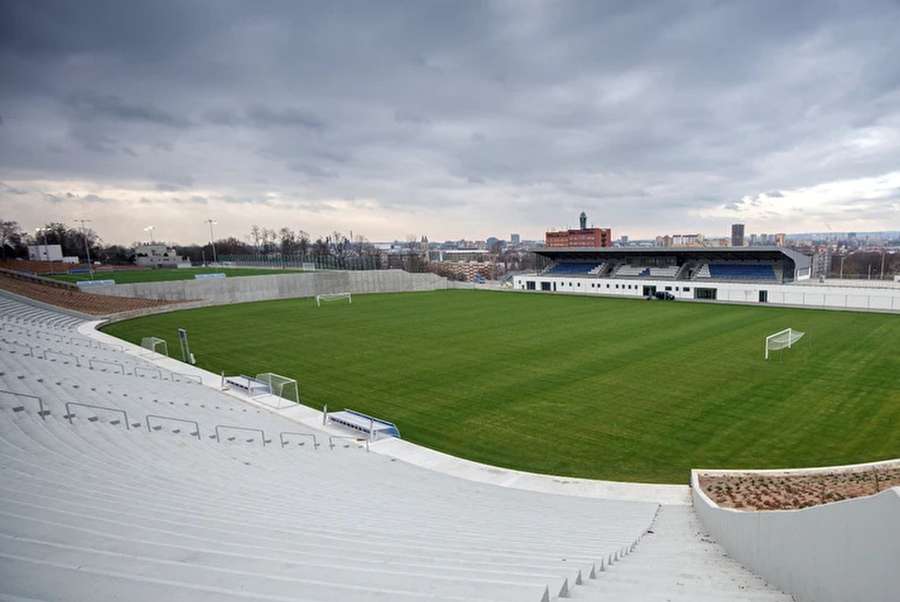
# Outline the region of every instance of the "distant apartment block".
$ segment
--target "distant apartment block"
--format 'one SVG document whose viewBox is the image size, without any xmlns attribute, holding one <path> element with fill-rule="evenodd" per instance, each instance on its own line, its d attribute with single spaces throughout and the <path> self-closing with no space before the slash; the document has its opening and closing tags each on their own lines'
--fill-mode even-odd
<svg viewBox="0 0 900 602">
<path fill-rule="evenodd" d="M 733 224 L 731 228 L 731 247 L 740 247 L 744 246 L 745 227 L 744 224 Z"/>
</svg>

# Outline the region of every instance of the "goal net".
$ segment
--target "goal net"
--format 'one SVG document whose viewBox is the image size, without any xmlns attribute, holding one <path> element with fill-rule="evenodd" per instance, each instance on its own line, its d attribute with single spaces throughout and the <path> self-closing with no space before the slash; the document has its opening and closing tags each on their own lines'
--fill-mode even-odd
<svg viewBox="0 0 900 602">
<path fill-rule="evenodd" d="M 141 341 L 141 347 L 145 348 L 157 353 L 168 356 L 167 342 L 163 339 L 156 337 L 144 337 Z"/>
<path fill-rule="evenodd" d="M 352 304 L 352 298 L 351 293 L 347 292 L 341 292 L 343 293 L 320 294 L 316 296 L 316 301 L 317 307 L 320 307 L 323 302 L 342 301 L 346 299 L 348 303 Z"/>
<path fill-rule="evenodd" d="M 269 388 L 270 393 L 281 398 L 292 401 L 296 403 L 300 403 L 300 391 L 297 381 L 274 373 L 262 373 L 257 375 L 255 380 L 266 384 Z"/>
<path fill-rule="evenodd" d="M 783 330 L 766 337 L 765 344 L 765 359 L 768 359 L 770 351 L 775 351 L 787 348 L 792 348 L 806 333 L 789 328 Z"/>
</svg>

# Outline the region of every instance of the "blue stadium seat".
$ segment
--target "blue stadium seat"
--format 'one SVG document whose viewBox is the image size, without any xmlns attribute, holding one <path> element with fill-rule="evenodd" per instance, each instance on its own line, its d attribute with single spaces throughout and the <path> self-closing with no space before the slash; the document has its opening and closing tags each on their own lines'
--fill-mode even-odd
<svg viewBox="0 0 900 602">
<path fill-rule="evenodd" d="M 722 279 L 747 280 L 776 280 L 775 272 L 772 265 L 760 264 L 714 264 L 710 263 L 709 268 L 711 278 Z"/>
<path fill-rule="evenodd" d="M 559 262 L 545 273 L 550 274 L 587 274 L 594 268 L 599 264 L 594 263 L 576 262 Z"/>
</svg>

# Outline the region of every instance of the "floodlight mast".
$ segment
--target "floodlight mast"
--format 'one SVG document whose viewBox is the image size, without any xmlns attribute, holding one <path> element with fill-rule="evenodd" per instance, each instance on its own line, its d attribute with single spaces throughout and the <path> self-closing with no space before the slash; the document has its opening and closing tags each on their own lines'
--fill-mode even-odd
<svg viewBox="0 0 900 602">
<path fill-rule="evenodd" d="M 44 260 L 49 260 L 49 255 L 47 247 L 47 241 L 46 234 L 47 228 L 43 227 L 39 227 L 35 229 L 35 235 L 41 235 L 41 238 L 43 238 L 43 248 L 42 250 L 40 244 L 38 244 L 39 252 L 39 257 L 43 254 Z"/>
<path fill-rule="evenodd" d="M 207 223 L 209 224 L 210 234 L 210 242 L 212 251 L 213 259 L 213 263 L 216 264 L 217 262 L 216 251 L 214 242 L 213 225 L 217 225 L 217 221 L 210 219 L 206 219 Z"/>
<path fill-rule="evenodd" d="M 88 241 L 86 231 L 85 223 L 91 222 L 91 220 L 80 219 L 75 221 L 81 222 L 82 233 L 84 240 L 86 256 L 86 259 L 88 266 L 90 278 L 93 280 L 94 276 L 90 254 Z"/>
</svg>

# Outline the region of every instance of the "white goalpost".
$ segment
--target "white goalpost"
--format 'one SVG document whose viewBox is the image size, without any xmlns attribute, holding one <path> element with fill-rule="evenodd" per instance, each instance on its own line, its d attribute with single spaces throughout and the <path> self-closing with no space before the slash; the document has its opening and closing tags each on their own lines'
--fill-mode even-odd
<svg viewBox="0 0 900 602">
<path fill-rule="evenodd" d="M 300 389 L 297 381 L 274 373 L 261 373 L 256 376 L 255 380 L 267 385 L 271 394 L 284 399 L 292 401 L 296 403 L 300 403 Z"/>
<path fill-rule="evenodd" d="M 141 341 L 141 346 L 152 351 L 163 355 L 168 356 L 168 352 L 167 343 L 164 339 L 156 337 L 144 337 Z"/>
<path fill-rule="evenodd" d="M 352 302 L 352 296 L 350 292 L 339 292 L 341 293 L 322 294 L 316 295 L 316 304 L 319 308 L 323 302 L 338 301 L 342 301 L 346 299 L 350 305 Z"/>
<path fill-rule="evenodd" d="M 769 352 L 787 348 L 789 349 L 803 337 L 806 333 L 788 328 L 766 337 L 765 344 L 765 360 L 769 359 Z"/>
</svg>

